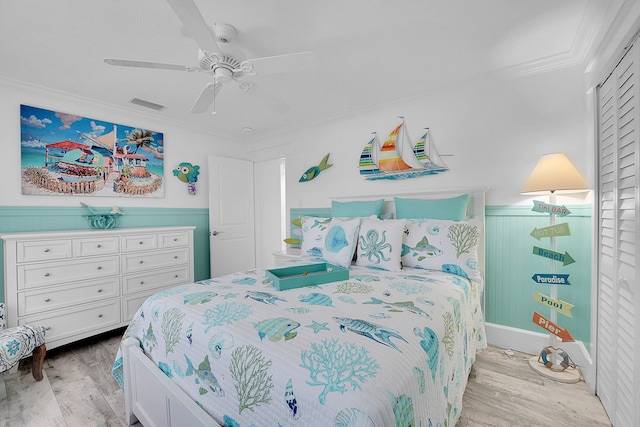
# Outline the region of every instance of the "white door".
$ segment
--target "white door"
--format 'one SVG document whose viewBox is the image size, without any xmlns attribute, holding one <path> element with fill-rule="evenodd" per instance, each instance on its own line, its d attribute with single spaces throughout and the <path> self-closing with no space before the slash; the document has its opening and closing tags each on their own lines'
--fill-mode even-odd
<svg viewBox="0 0 640 427">
<path fill-rule="evenodd" d="M 209 156 L 209 211 L 210 239 L 210 266 L 211 278 L 235 272 L 255 268 L 254 199 L 254 190 L 253 163 L 249 161 L 213 156 Z"/>
<path fill-rule="evenodd" d="M 598 202 L 599 237 L 598 246 L 598 311 L 596 391 L 614 426 L 629 427 L 640 425 L 640 313 L 640 286 L 638 282 L 638 271 L 640 267 L 640 253 L 638 249 L 638 239 L 640 232 L 638 189 L 638 180 L 640 160 L 640 102 L 640 46 L 636 43 L 627 52 L 608 78 L 598 89 L 599 136 L 598 141 Z"/>
</svg>

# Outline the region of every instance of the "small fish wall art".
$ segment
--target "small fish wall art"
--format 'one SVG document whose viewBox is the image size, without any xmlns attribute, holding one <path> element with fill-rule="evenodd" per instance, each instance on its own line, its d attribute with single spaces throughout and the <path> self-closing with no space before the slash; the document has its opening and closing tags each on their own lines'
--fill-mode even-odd
<svg viewBox="0 0 640 427">
<path fill-rule="evenodd" d="M 186 162 L 181 162 L 173 171 L 173 175 L 177 177 L 181 181 L 187 183 L 188 194 L 192 195 L 196 194 L 196 183 L 198 178 L 200 166 L 196 165 Z"/>
<path fill-rule="evenodd" d="M 299 180 L 299 182 L 307 182 L 312 180 L 318 176 L 320 172 L 333 166 L 333 164 L 328 164 L 328 160 L 330 153 L 328 153 L 321 161 L 319 165 L 311 167 L 305 171 Z"/>
</svg>

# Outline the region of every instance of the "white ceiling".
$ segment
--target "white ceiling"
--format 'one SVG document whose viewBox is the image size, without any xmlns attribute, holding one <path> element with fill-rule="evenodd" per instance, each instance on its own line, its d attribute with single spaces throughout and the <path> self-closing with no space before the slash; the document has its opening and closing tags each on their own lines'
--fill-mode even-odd
<svg viewBox="0 0 640 427">
<path fill-rule="evenodd" d="M 498 71 L 533 72 L 584 62 L 585 56 L 603 36 L 603 31 L 620 7 L 621 0 L 211 0 L 194 0 L 207 23 L 225 22 L 233 25 L 239 33 L 233 43 L 250 59 L 306 51 L 312 51 L 318 66 L 312 71 L 251 76 L 257 90 L 267 91 L 289 107 L 284 113 L 273 110 L 277 104 L 264 105 L 232 83 L 225 86 L 216 99 L 216 115 L 189 113 L 192 104 L 211 77 L 204 73 L 117 67 L 104 64 L 103 58 L 131 59 L 193 66 L 197 63 L 197 44 L 165 0 L 0 0 L 0 78 L 41 86 L 128 109 L 140 111 L 241 141 L 249 141 L 292 127 L 325 121 L 337 116 L 358 111 Z M 134 97 L 167 106 L 165 110 L 157 112 L 128 103 Z M 245 126 L 254 130 L 251 134 L 241 131 Z M 79 115 L 83 111 L 64 111 Z"/>
</svg>

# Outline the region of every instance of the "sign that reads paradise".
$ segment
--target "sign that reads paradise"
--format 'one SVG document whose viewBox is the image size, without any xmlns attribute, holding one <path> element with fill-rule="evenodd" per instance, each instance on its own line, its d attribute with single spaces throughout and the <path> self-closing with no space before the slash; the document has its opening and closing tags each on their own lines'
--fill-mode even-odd
<svg viewBox="0 0 640 427">
<path fill-rule="evenodd" d="M 564 315 L 571 318 L 573 317 L 570 310 L 574 307 L 574 305 L 564 301 L 555 299 L 541 293 L 533 293 L 532 295 L 535 301 L 543 305 L 547 306 Z"/>
<path fill-rule="evenodd" d="M 575 261 L 567 251 L 563 254 L 558 252 L 534 246 L 533 249 L 533 254 L 554 260 L 555 261 L 562 262 L 564 266 L 574 263 Z"/>
<path fill-rule="evenodd" d="M 539 284 L 562 285 L 572 285 L 569 281 L 569 274 L 548 274 L 536 273 L 531 277 L 533 281 Z"/>
<path fill-rule="evenodd" d="M 564 342 L 571 341 L 575 341 L 568 329 L 562 328 L 552 322 L 537 312 L 534 312 L 533 319 L 532 318 L 533 323 L 539 326 L 560 338 Z"/>
<path fill-rule="evenodd" d="M 531 211 L 542 213 L 548 213 L 563 217 L 568 215 L 572 212 L 565 206 L 554 205 L 539 201 L 533 200 L 534 206 Z"/>
<path fill-rule="evenodd" d="M 568 223 L 562 223 L 540 228 L 534 228 L 530 235 L 538 240 L 545 237 L 549 237 L 566 236 L 570 235 L 570 229 Z"/>
</svg>

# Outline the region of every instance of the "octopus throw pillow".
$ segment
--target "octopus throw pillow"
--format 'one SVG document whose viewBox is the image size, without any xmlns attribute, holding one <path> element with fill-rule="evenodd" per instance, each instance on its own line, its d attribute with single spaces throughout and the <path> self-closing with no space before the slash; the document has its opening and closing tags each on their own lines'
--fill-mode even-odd
<svg viewBox="0 0 640 427">
<path fill-rule="evenodd" d="M 398 271 L 402 269 L 401 260 L 402 244 L 405 225 L 405 220 L 389 220 L 365 219 L 361 222 L 358 240 L 357 251 L 356 265 L 361 266 L 378 268 L 393 271 Z"/>
</svg>

